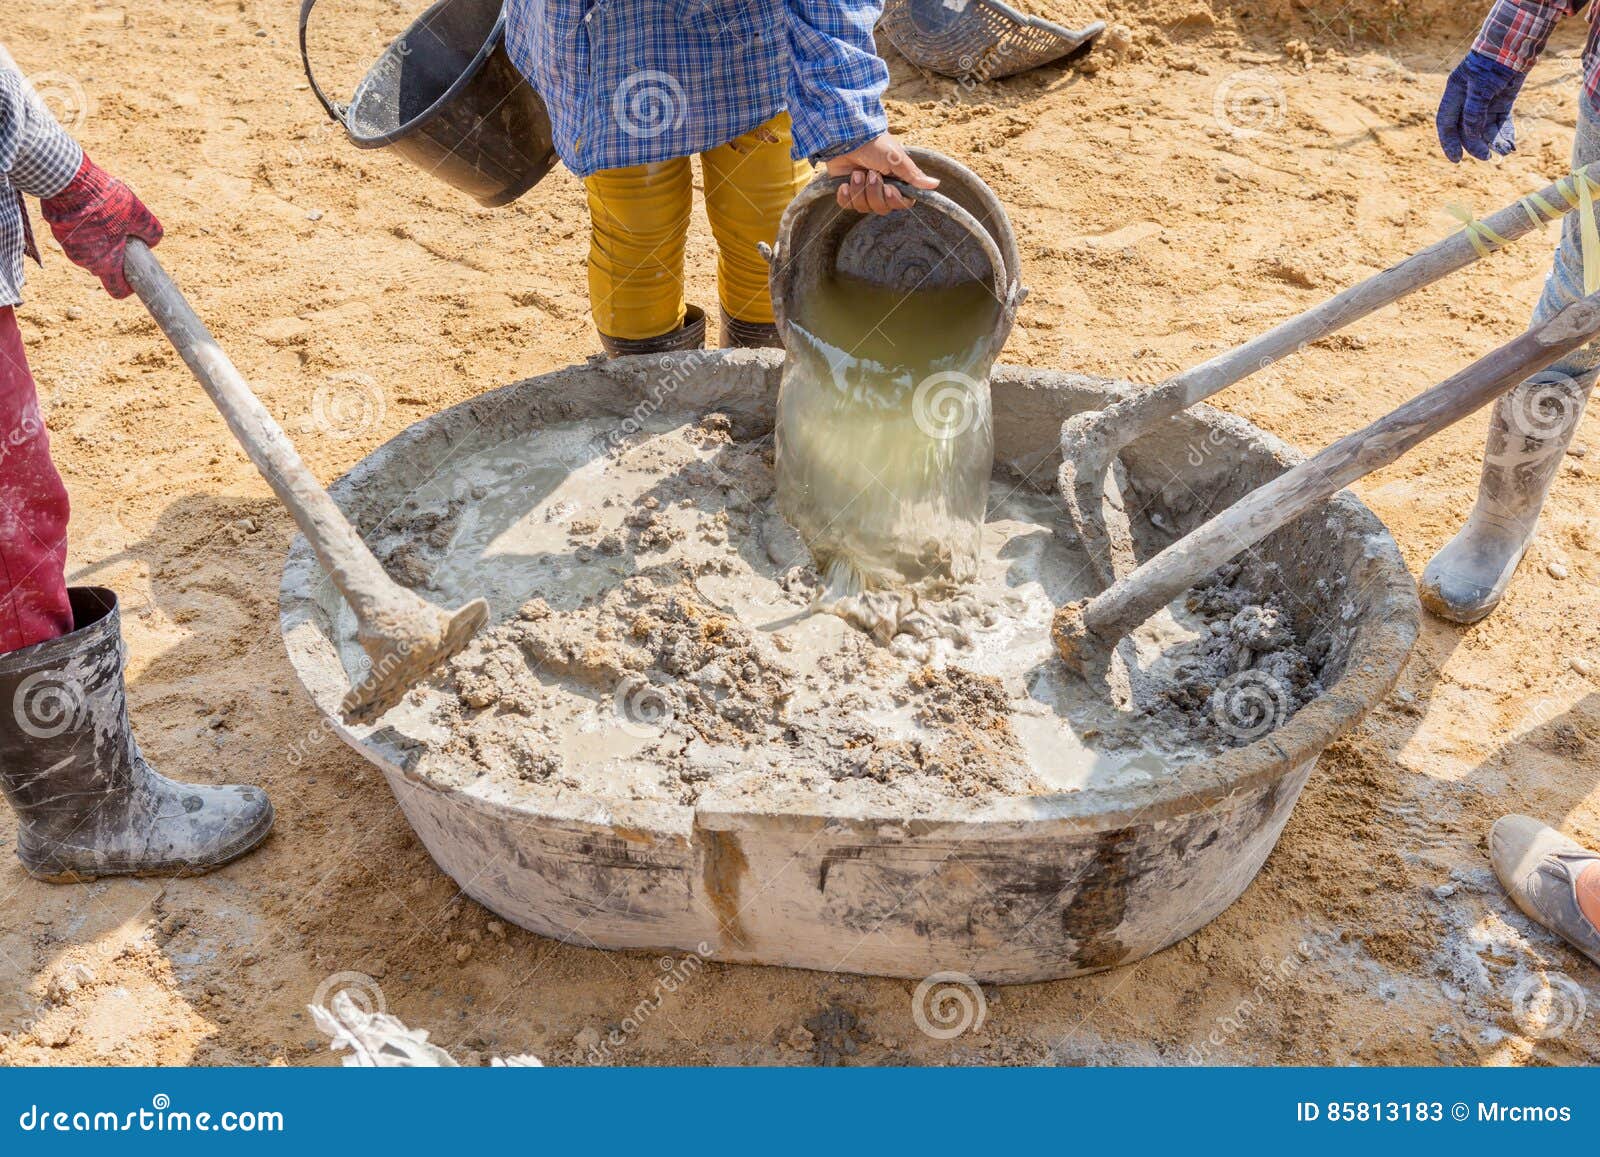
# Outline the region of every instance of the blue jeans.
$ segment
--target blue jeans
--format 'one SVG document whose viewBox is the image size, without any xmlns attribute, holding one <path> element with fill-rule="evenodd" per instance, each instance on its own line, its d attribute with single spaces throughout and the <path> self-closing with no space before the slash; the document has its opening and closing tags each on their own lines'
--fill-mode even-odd
<svg viewBox="0 0 1600 1157">
<path fill-rule="evenodd" d="M 1533 323 L 1542 323 L 1585 296 L 1579 211 L 1564 216 L 1559 244 L 1541 296 L 1533 314 Z M 1600 109 L 1595 108 L 1586 94 L 1580 92 L 1578 117 L 1572 156 L 1573 169 L 1600 161 Z M 1600 339 L 1566 356 L 1541 373 L 1540 378 L 1556 372 L 1577 382 L 1584 389 L 1591 388 L 1600 369 Z M 1597 217 L 1600 217 L 1600 193 L 1596 193 Z"/>
</svg>

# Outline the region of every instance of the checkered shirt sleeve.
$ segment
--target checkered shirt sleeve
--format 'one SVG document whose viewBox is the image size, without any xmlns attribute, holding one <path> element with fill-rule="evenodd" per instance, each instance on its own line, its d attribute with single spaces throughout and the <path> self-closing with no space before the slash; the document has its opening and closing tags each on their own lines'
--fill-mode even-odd
<svg viewBox="0 0 1600 1157">
<path fill-rule="evenodd" d="M 787 91 L 796 158 L 824 159 L 850 150 L 887 131 L 887 118 L 880 99 L 888 84 L 888 65 L 876 54 L 873 31 L 883 5 L 842 0 L 787 0 L 787 31 L 792 64 Z"/>
<path fill-rule="evenodd" d="M 1473 45 L 1473 50 L 1519 72 L 1525 73 L 1532 69 L 1557 23 L 1575 12 L 1580 0 L 1496 0 Z"/>
<path fill-rule="evenodd" d="M 23 281 L 23 261 L 28 235 L 22 193 L 44 198 L 57 194 L 71 182 L 82 162 L 82 149 L 55 120 L 18 70 L 0 64 L 0 306 L 20 304 Z"/>
</svg>

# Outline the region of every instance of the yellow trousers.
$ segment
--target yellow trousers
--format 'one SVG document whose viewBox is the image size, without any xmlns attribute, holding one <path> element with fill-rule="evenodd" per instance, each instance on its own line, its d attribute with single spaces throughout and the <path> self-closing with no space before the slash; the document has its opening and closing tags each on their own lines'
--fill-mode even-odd
<svg viewBox="0 0 1600 1157">
<path fill-rule="evenodd" d="M 656 337 L 681 327 L 685 316 L 683 271 L 692 200 L 691 159 L 683 157 L 657 163 L 598 171 L 585 179 L 592 229 L 588 270 L 591 310 L 597 330 L 608 337 L 633 340 Z M 737 320 L 758 323 L 773 322 L 766 263 L 757 250 L 758 242 L 773 243 L 783 209 L 812 175 L 808 164 L 792 160 L 790 116 L 785 111 L 749 133 L 700 154 L 707 214 L 718 249 L 718 294 L 723 308 Z"/>
</svg>

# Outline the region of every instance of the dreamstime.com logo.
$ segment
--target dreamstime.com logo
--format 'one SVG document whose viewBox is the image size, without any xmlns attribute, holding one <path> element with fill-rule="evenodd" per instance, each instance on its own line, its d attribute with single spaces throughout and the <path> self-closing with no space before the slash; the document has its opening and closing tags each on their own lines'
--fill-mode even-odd
<svg viewBox="0 0 1600 1157">
<path fill-rule="evenodd" d="M 33 74 L 25 81 L 33 93 L 63 128 L 70 132 L 79 128 L 93 115 L 94 107 L 92 99 L 79 81 L 69 74 L 56 71 L 48 71 Z"/>
<path fill-rule="evenodd" d="M 359 437 L 381 426 L 386 414 L 386 399 L 382 389 L 371 375 L 351 371 L 332 374 L 313 391 L 310 415 L 300 421 L 302 432 L 318 431 L 337 440 L 347 440 Z"/>
<path fill-rule="evenodd" d="M 953 971 L 941 971 L 930 975 L 919 983 L 911 997 L 912 1018 L 921 1032 L 935 1040 L 951 1040 L 967 1032 L 981 1030 L 987 1016 L 987 1002 L 980 986 L 969 974 Z"/>
<path fill-rule="evenodd" d="M 284 1132 L 286 1127 L 283 1112 L 271 1110 L 224 1110 L 220 1112 L 172 1110 L 170 1096 L 157 1092 L 151 1099 L 150 1106 L 126 1111 L 56 1109 L 33 1104 L 19 1115 L 18 1128 L 25 1133 L 161 1132 L 166 1133 L 211 1132 Z"/>
<path fill-rule="evenodd" d="M 1286 988 L 1298 982 L 1302 970 L 1310 963 L 1326 960 L 1328 954 L 1339 942 L 1337 937 L 1324 932 L 1301 941 L 1289 952 L 1276 959 L 1264 958 L 1255 966 L 1255 983 L 1226 1014 L 1213 1018 L 1206 1035 L 1189 1046 L 1185 1059 L 1189 1065 L 1219 1064 L 1219 1054 L 1259 1019 L 1265 1009 L 1281 1000 Z"/>
<path fill-rule="evenodd" d="M 1587 1010 L 1584 989 L 1570 978 L 1560 974 L 1534 973 L 1523 978 L 1512 992 L 1512 1009 L 1516 1022 L 1525 1036 L 1536 1039 L 1553 1039 L 1561 1036 L 1583 1023 Z"/>
<path fill-rule="evenodd" d="M 606 437 L 606 453 L 613 458 L 619 456 L 628 446 L 630 438 L 645 428 L 650 418 L 659 412 L 684 383 L 696 375 L 702 364 L 711 356 L 706 350 L 695 350 L 677 354 L 663 354 L 657 359 L 661 377 L 652 384 L 646 395 L 620 423 L 609 431 Z"/>
<path fill-rule="evenodd" d="M 1287 99 L 1281 83 L 1269 72 L 1258 68 L 1232 73 L 1219 84 L 1213 94 L 1213 113 L 1216 123 L 1236 138 L 1245 139 L 1281 129 L 1287 118 Z"/>
<path fill-rule="evenodd" d="M 319 984 L 313 995 L 311 1004 L 333 1013 L 333 1001 L 340 995 L 347 996 L 356 1009 L 369 1016 L 386 1012 L 388 1006 L 382 988 L 374 978 L 367 974 L 356 971 L 340 971 L 330 975 Z"/>
<path fill-rule="evenodd" d="M 40 435 L 46 427 L 36 399 L 25 406 L 15 426 L 4 432 L 0 439 L 0 464 L 4 463 L 12 451 L 28 444 Z"/>
<path fill-rule="evenodd" d="M 670 74 L 657 70 L 643 70 L 629 74 L 617 88 L 612 98 L 612 112 L 623 132 L 630 137 L 652 139 L 682 126 L 687 118 L 687 100 L 680 82 Z"/>
<path fill-rule="evenodd" d="M 672 722 L 675 714 L 672 700 L 664 689 L 639 676 L 633 676 L 619 682 L 613 694 L 613 705 L 615 714 L 623 731 L 636 738 L 649 739 L 659 737 Z"/>
<path fill-rule="evenodd" d="M 913 395 L 913 419 L 921 432 L 931 438 L 943 441 L 953 439 L 965 433 L 981 421 L 983 402 L 982 384 L 970 376 L 956 371 L 945 371 L 930 375 L 917 386 Z"/>
<path fill-rule="evenodd" d="M 17 687 L 14 693 L 12 706 L 15 722 L 24 733 L 36 739 L 51 739 L 82 726 L 86 710 L 86 696 L 81 681 L 69 674 L 55 669 L 31 673 Z"/>
<path fill-rule="evenodd" d="M 957 88 L 942 99 L 947 103 L 957 103 L 960 93 L 972 93 L 989 82 L 999 73 L 1016 50 L 1016 43 L 1008 39 L 984 49 L 979 55 L 963 54 L 957 60 L 958 75 L 955 77 Z M 967 0 L 945 0 L 944 7 L 963 12 L 968 6 Z"/>
<path fill-rule="evenodd" d="M 351 694 L 364 694 L 388 678 L 395 668 L 405 663 L 412 652 L 412 646 L 404 640 L 397 640 L 376 664 L 365 653 L 359 657 L 358 677 L 353 673 Z M 286 749 L 286 759 L 291 767 L 297 767 L 328 740 L 341 734 L 341 725 L 333 715 L 319 715 L 315 723 Z"/>
<path fill-rule="evenodd" d="M 1552 371 L 1546 371 L 1518 387 L 1507 396 L 1505 406 L 1501 409 L 1509 432 L 1515 436 L 1541 441 L 1553 438 L 1575 425 L 1583 411 L 1588 391 L 1571 377 Z"/>
<path fill-rule="evenodd" d="M 1212 720 L 1220 731 L 1241 743 L 1253 741 L 1275 729 L 1289 715 L 1290 703 L 1288 693 L 1282 681 L 1261 671 L 1246 670 L 1224 680 L 1214 690 L 1209 704 Z"/>
<path fill-rule="evenodd" d="M 615 1050 L 625 1047 L 631 1037 L 662 1008 L 668 997 L 679 992 L 701 973 L 706 963 L 713 956 L 713 948 L 702 940 L 694 950 L 679 957 L 663 956 L 657 960 L 658 975 L 654 978 L 649 995 L 639 1001 L 607 1035 L 589 1046 L 588 1059 L 591 1064 L 599 1064 L 611 1060 Z"/>
</svg>

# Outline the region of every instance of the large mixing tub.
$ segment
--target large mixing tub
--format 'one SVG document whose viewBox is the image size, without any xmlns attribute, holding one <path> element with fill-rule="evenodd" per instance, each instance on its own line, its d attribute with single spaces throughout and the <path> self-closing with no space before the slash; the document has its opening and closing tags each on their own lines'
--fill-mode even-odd
<svg viewBox="0 0 1600 1157">
<path fill-rule="evenodd" d="M 1270 853 L 1322 749 L 1355 726 L 1392 686 L 1417 634 L 1415 587 L 1385 527 L 1347 492 L 1261 543 L 1253 565 L 1291 598 L 1300 630 L 1327 632 L 1332 644 L 1320 694 L 1269 735 L 1160 781 L 990 802 L 953 800 L 934 815 L 863 814 L 847 806 L 755 812 L 705 794 L 695 806 L 588 802 L 523 811 L 426 780 L 410 744 L 391 730 L 343 725 L 336 710 L 351 680 L 333 640 L 349 634 L 349 616 L 301 538 L 292 546 L 281 587 L 281 623 L 290 659 L 327 723 L 382 772 L 430 854 L 467 894 L 510 921 L 542 934 L 588 946 L 706 951 L 715 959 L 911 977 L 952 970 L 992 983 L 1067 977 L 1137 960 L 1203 927 L 1242 893 Z M 331 490 L 362 533 L 372 534 L 417 488 L 436 484 L 452 462 L 553 422 L 602 417 L 637 422 L 646 415 L 727 413 L 738 437 L 760 436 L 773 422 L 781 358 L 770 350 L 631 359 L 573 367 L 497 390 L 418 423 L 366 458 Z M 1134 506 L 1170 539 L 1297 461 L 1295 451 L 1239 419 L 1200 406 L 1132 445 L 1125 454 Z M 1000 367 L 993 379 L 997 461 L 1047 491 L 1054 486 L 1061 420 L 1117 396 L 1114 383 L 1070 374 Z M 537 592 L 506 592 L 497 619 Z M 478 591 L 448 589 L 433 596 L 453 605 Z"/>
</svg>

